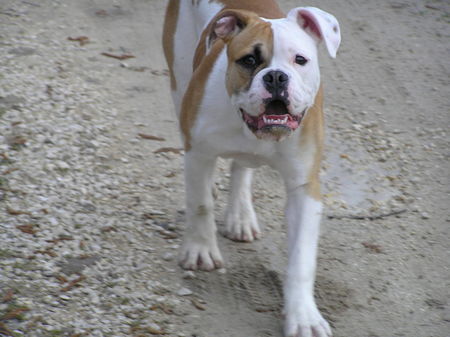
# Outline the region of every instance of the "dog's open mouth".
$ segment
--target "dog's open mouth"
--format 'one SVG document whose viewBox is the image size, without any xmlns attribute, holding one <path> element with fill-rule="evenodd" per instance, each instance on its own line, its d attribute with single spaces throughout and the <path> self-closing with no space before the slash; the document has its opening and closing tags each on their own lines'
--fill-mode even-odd
<svg viewBox="0 0 450 337">
<path fill-rule="evenodd" d="M 305 113 L 306 109 L 297 115 L 290 114 L 287 104 L 281 100 L 272 100 L 266 104 L 264 112 L 257 116 L 251 116 L 242 109 L 240 109 L 243 118 L 250 130 L 257 134 L 266 133 L 290 133 L 298 128 Z"/>
</svg>

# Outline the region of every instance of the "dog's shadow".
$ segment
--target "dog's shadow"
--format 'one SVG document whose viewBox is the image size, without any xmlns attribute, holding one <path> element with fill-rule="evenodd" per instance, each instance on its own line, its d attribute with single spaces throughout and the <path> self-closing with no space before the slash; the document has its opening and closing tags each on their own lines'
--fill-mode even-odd
<svg viewBox="0 0 450 337">
<path fill-rule="evenodd" d="M 230 336 L 240 337 L 244 336 L 267 337 L 282 337 L 282 319 L 281 315 L 282 305 L 282 284 L 278 273 L 267 269 L 256 259 L 245 258 L 236 265 L 229 266 L 226 273 L 217 272 L 198 272 L 195 279 L 186 280 L 185 284 L 206 303 L 206 310 L 202 316 L 198 332 L 200 336 Z"/>
<path fill-rule="evenodd" d="M 255 254 L 249 253 L 228 267 L 226 273 L 214 272 L 209 273 L 203 272 L 198 272 L 195 279 L 184 280 L 186 286 L 193 290 L 196 295 L 206 303 L 206 309 L 198 325 L 200 336 L 229 336 L 282 337 L 282 325 L 283 317 L 282 313 L 283 299 L 282 276 L 277 272 L 267 268 L 267 263 L 263 263 Z M 348 303 L 351 292 L 341 284 L 329 280 L 319 274 L 316 283 L 316 296 L 318 305 L 325 318 L 333 325 L 337 318 L 349 307 Z"/>
</svg>

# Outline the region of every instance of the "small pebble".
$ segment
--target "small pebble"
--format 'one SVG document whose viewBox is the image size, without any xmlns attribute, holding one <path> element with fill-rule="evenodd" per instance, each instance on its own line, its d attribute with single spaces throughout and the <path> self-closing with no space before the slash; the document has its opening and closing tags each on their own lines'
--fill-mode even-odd
<svg viewBox="0 0 450 337">
<path fill-rule="evenodd" d="M 182 288 L 177 291 L 177 295 L 182 296 L 188 296 L 193 294 L 193 293 L 190 289 L 186 288 Z"/>
<path fill-rule="evenodd" d="M 421 212 L 423 213 L 420 213 L 422 219 L 430 219 L 430 217 L 429 213 L 425 212 Z"/>
<path fill-rule="evenodd" d="M 162 255 L 162 259 L 165 261 L 171 261 L 173 260 L 175 256 L 174 254 L 170 252 L 167 252 Z"/>
<path fill-rule="evenodd" d="M 184 279 L 194 279 L 196 278 L 196 274 L 192 271 L 184 271 L 182 277 Z"/>
</svg>

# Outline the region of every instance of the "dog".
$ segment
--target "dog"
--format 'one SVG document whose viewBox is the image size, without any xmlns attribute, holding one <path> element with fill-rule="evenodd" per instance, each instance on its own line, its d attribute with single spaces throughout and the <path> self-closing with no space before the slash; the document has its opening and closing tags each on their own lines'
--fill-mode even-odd
<svg viewBox="0 0 450 337">
<path fill-rule="evenodd" d="M 341 40 L 339 24 L 333 15 L 314 7 L 300 7 L 291 9 L 286 16 L 273 0 L 170 0 L 166 12 L 163 37 L 163 47 L 169 70 L 173 101 L 178 115 L 185 151 L 184 161 L 186 200 L 186 230 L 179 254 L 179 264 L 184 269 L 209 271 L 223 266 L 224 262 L 217 243 L 212 194 L 213 173 L 217 157 L 232 158 L 230 195 L 225 217 L 225 236 L 233 240 L 249 242 L 258 238 L 261 232 L 252 203 L 251 192 L 252 168 L 267 164 L 277 170 L 283 178 L 287 195 L 286 216 L 288 227 L 288 263 L 284 291 L 285 337 L 328 337 L 332 334 L 329 325 L 318 310 L 314 297 L 314 288 L 317 248 L 322 207 L 320 192 L 319 172 L 323 145 L 324 121 L 322 104 L 323 98 L 318 61 L 318 46 L 322 41 L 330 56 L 334 58 Z"/>
</svg>

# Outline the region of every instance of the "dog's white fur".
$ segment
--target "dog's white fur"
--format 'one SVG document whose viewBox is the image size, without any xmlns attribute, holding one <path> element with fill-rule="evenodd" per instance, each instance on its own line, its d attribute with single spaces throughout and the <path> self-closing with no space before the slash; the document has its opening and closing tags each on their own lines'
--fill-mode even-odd
<svg viewBox="0 0 450 337">
<path fill-rule="evenodd" d="M 241 108 L 254 115 L 261 113 L 262 100 L 268 96 L 261 77 L 271 70 L 281 70 L 290 75 L 289 88 L 292 112 L 297 113 L 312 106 L 320 84 L 320 79 L 317 55 L 317 38 L 301 27 L 299 11 L 303 11 L 314 19 L 322 30 L 323 39 L 331 56 L 335 56 L 340 40 L 337 21 L 332 15 L 315 8 L 297 8 L 290 11 L 286 19 L 268 20 L 271 24 L 274 38 L 274 54 L 270 65 L 254 76 L 251 89 L 228 96 L 225 86 L 228 61 L 225 49 L 220 55 L 207 79 L 205 92 L 194 124 L 190 131 L 190 148 L 185 155 L 186 213 L 187 228 L 180 252 L 180 263 L 183 268 L 210 270 L 224 266 L 223 259 L 217 244 L 212 195 L 213 173 L 217 156 L 234 158 L 232 167 L 231 190 L 225 217 L 225 235 L 233 240 L 252 241 L 261 234 L 251 198 L 252 167 L 267 164 L 279 171 L 285 183 L 287 194 L 286 218 L 288 223 L 289 257 L 285 287 L 285 335 L 291 337 L 324 337 L 331 336 L 330 328 L 317 309 L 314 298 L 314 285 L 319 224 L 323 205 L 306 192 L 307 176 L 312 167 L 315 149 L 313 143 L 306 142 L 299 150 L 299 128 L 289 137 L 279 142 L 259 139 L 251 132 L 238 113 Z M 197 41 L 204 28 L 223 6 L 217 2 L 204 1 L 194 2 L 181 0 L 179 4 L 179 16 L 175 33 L 173 71 L 177 81 L 177 87 L 173 94 L 176 110 L 180 112 L 182 99 L 192 75 L 191 66 L 196 46 L 191 41 Z M 296 54 L 301 54 L 308 59 L 307 65 L 303 67 L 291 61 Z"/>
</svg>

